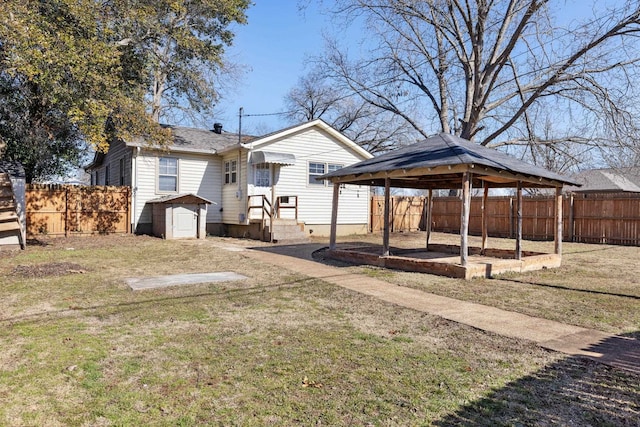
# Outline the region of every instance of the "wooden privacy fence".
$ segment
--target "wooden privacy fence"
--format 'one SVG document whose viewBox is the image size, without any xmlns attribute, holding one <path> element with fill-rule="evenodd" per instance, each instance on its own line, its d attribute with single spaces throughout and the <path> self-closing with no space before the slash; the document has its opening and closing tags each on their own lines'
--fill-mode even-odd
<svg viewBox="0 0 640 427">
<path fill-rule="evenodd" d="M 598 243 L 640 246 L 640 194 L 626 193 L 609 194 L 578 194 L 565 196 L 563 200 L 563 240 L 586 243 Z M 524 239 L 539 240 L 553 240 L 555 228 L 554 197 L 524 197 L 522 209 L 522 234 Z M 425 230 L 425 209 L 426 197 L 418 196 L 411 197 L 395 196 L 391 198 L 390 215 L 391 232 Z M 514 238 L 516 233 L 516 197 L 489 197 L 487 201 L 488 235 L 495 237 Z M 432 230 L 446 232 L 460 232 L 461 200 L 456 197 L 433 197 Z M 370 232 L 380 232 L 383 227 L 384 196 L 373 196 L 371 200 L 371 209 Z M 471 206 L 469 234 L 481 236 L 481 211 L 482 197 L 473 197 Z"/>
<path fill-rule="evenodd" d="M 130 187 L 94 186 L 52 185 L 31 184 L 26 187 L 26 224 L 28 237 L 35 237 L 41 235 L 61 236 L 118 233 L 129 233 L 131 221 L 130 200 Z"/>
</svg>

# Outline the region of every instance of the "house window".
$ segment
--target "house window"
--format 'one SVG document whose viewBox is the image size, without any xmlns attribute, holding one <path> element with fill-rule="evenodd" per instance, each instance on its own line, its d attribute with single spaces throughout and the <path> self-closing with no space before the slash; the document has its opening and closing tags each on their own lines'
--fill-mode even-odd
<svg viewBox="0 0 640 427">
<path fill-rule="evenodd" d="M 328 164 L 328 173 L 330 173 L 338 170 L 342 168 L 343 166 L 339 164 Z"/>
<path fill-rule="evenodd" d="M 237 163 L 236 159 L 231 161 L 226 161 L 225 164 L 225 184 L 232 184 L 237 182 Z"/>
<path fill-rule="evenodd" d="M 108 165 L 106 165 L 105 170 L 105 181 L 104 185 L 109 185 L 110 181 L 110 166 Z"/>
<path fill-rule="evenodd" d="M 311 163 L 310 161 L 309 166 L 308 180 L 308 184 L 319 185 L 324 185 L 324 182 L 320 180 L 316 180 L 315 178 L 325 174 L 325 163 Z"/>
<path fill-rule="evenodd" d="M 325 170 L 327 171 L 326 173 L 330 173 L 340 169 L 344 166 L 340 164 L 336 164 L 314 163 L 309 163 L 309 172 L 308 183 L 313 184 L 326 185 L 326 181 L 319 181 L 315 178 L 325 174 Z"/>
<path fill-rule="evenodd" d="M 268 163 L 261 163 L 255 165 L 255 185 L 258 187 L 270 187 L 270 168 Z"/>
<path fill-rule="evenodd" d="M 122 157 L 119 161 L 119 184 L 120 186 L 124 186 L 125 184 L 125 159 L 123 158 Z"/>
<path fill-rule="evenodd" d="M 160 157 L 158 165 L 158 190 L 162 192 L 177 192 L 178 174 L 178 158 Z"/>
</svg>

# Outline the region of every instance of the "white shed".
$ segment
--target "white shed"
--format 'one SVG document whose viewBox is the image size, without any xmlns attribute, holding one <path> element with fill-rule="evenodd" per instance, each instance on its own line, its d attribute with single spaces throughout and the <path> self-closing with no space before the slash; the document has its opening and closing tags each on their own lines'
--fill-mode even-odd
<svg viewBox="0 0 640 427">
<path fill-rule="evenodd" d="M 199 238 L 203 240 L 206 236 L 206 227 L 207 205 L 213 202 L 193 194 L 182 194 L 180 195 L 167 196 L 152 200 L 147 202 L 153 206 L 152 213 L 152 223 L 153 235 L 167 239 Z"/>
</svg>

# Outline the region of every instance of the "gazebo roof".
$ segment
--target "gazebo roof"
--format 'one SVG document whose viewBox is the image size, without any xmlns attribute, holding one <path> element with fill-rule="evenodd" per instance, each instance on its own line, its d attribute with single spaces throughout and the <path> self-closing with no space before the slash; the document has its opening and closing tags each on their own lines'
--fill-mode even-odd
<svg viewBox="0 0 640 427">
<path fill-rule="evenodd" d="M 502 152 L 469 141 L 450 134 L 442 133 L 422 141 L 352 165 L 324 175 L 319 179 L 327 179 L 335 183 L 353 183 L 365 185 L 384 186 L 385 178 L 390 178 L 392 187 L 398 187 L 424 189 L 455 189 L 460 188 L 463 173 L 469 172 L 473 175 L 473 186 L 481 186 L 484 181 L 492 187 L 514 187 L 521 181 L 524 187 L 560 187 L 565 184 L 581 185 L 573 179 L 527 163 Z"/>
</svg>

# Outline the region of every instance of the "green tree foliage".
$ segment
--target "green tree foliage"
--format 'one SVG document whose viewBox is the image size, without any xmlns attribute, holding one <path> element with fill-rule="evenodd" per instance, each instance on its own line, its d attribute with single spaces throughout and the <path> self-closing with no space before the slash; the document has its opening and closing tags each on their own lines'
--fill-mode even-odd
<svg viewBox="0 0 640 427">
<path fill-rule="evenodd" d="M 27 183 L 56 176 L 62 176 L 79 166 L 86 146 L 79 137 L 78 129 L 69 121 L 64 113 L 48 105 L 38 85 L 23 78 L 13 77 L 6 73 L 0 72 L 0 134 L 4 140 L 2 158 L 18 161 L 24 166 Z"/>
<path fill-rule="evenodd" d="M 228 64 L 223 57 L 225 47 L 231 44 L 234 35 L 228 26 L 246 23 L 245 11 L 251 3 L 247 0 L 194 0 L 190 1 L 160 0 L 115 1 L 111 5 L 116 33 L 121 37 L 116 44 L 125 47 L 130 58 L 135 58 L 129 71 L 141 70 L 141 78 L 145 81 L 152 118 L 158 122 L 162 117 L 186 110 L 197 113 L 211 111 L 217 99 L 216 87 L 221 74 L 227 71 Z"/>
<path fill-rule="evenodd" d="M 10 113 L 13 120 L 22 121 L 17 126 L 25 129 L 46 123 L 40 119 L 30 123 L 32 116 L 20 114 L 20 107 L 37 105 L 42 117 L 56 117 L 57 129 L 67 131 L 59 133 L 44 128 L 37 130 L 51 146 L 60 145 L 71 148 L 67 143 L 79 136 L 95 150 L 106 151 L 110 137 L 129 138 L 143 136 L 158 142 L 165 141 L 169 134 L 156 123 L 163 107 L 180 107 L 180 101 L 186 101 L 190 109 L 200 109 L 209 107 L 214 94 L 213 77 L 222 69 L 224 46 L 232 42 L 233 33 L 227 28 L 234 22 L 244 23 L 248 0 L 22 0 L 2 0 L 3 12 L 0 16 L 0 67 L 7 90 L 19 90 L 20 94 L 5 94 L 9 99 L 32 96 L 28 103 L 9 103 L 19 109 Z M 28 142 L 13 128 L 12 132 L 0 133 L 5 145 Z"/>
</svg>

